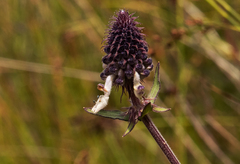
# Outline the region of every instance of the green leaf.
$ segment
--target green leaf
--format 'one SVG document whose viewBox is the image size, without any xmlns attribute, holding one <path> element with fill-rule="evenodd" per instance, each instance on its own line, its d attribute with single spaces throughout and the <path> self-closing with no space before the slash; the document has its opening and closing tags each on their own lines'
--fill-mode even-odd
<svg viewBox="0 0 240 164">
<path fill-rule="evenodd" d="M 171 108 L 167 108 L 156 106 L 155 105 L 152 109 L 152 111 L 158 113 L 165 112 L 171 110 Z"/>
<path fill-rule="evenodd" d="M 128 134 L 132 131 L 136 124 L 136 122 L 130 122 L 126 131 L 122 137 L 126 136 Z"/>
<path fill-rule="evenodd" d="M 84 107 L 84 110 L 89 113 L 92 114 L 104 117 L 106 118 L 117 119 L 125 121 L 129 121 L 129 116 L 125 114 L 127 113 L 125 112 L 124 112 L 117 110 L 101 110 L 97 113 L 93 113 L 91 109 L 93 108 L 90 107 Z"/>
<path fill-rule="evenodd" d="M 152 108 L 151 103 L 148 103 L 144 108 L 142 113 L 140 117 L 139 116 L 139 120 L 140 120 L 147 114 L 151 111 L 152 111 Z"/>
<path fill-rule="evenodd" d="M 148 98 L 153 105 L 155 101 L 155 100 L 158 95 L 159 92 L 161 88 L 160 77 L 159 72 L 160 64 L 158 61 L 158 64 L 157 64 L 155 73 L 153 85 L 150 92 L 147 97 L 147 100 Z"/>
</svg>

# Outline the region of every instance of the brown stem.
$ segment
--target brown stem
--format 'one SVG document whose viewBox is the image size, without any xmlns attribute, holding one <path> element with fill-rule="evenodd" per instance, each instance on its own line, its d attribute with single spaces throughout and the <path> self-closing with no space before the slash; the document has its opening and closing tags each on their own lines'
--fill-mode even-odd
<svg viewBox="0 0 240 164">
<path fill-rule="evenodd" d="M 145 115 L 142 119 L 143 122 L 153 137 L 168 159 L 171 164 L 180 164 L 180 162 L 179 161 L 170 147 L 155 125 L 148 115 Z"/>
<path fill-rule="evenodd" d="M 143 122 L 153 137 L 164 153 L 168 159 L 171 164 L 180 164 L 179 160 L 177 158 L 164 138 L 158 130 L 157 128 L 148 115 L 145 115 L 142 119 Z M 133 118 L 132 121 L 133 121 L 140 116 L 139 113 L 143 107 L 144 106 L 140 101 L 135 95 L 133 89 L 133 81 L 129 81 L 127 84 L 126 88 L 128 92 L 134 108 L 130 108 L 131 112 L 130 110 L 129 112 L 134 114 L 130 114 L 130 119 Z M 135 108 L 138 112 L 137 113 L 137 118 L 135 115 L 136 114 L 134 110 Z"/>
</svg>

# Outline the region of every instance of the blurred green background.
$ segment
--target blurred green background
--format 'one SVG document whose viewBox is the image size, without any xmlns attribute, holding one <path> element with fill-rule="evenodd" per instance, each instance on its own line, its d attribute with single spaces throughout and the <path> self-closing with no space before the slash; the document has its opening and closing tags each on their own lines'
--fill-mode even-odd
<svg viewBox="0 0 240 164">
<path fill-rule="evenodd" d="M 149 52 L 155 63 L 160 60 L 162 88 L 157 101 L 158 105 L 170 107 L 171 111 L 160 114 L 152 113 L 151 117 L 179 159 L 183 164 L 240 163 L 240 70 L 240 57 L 239 53 L 240 39 L 240 1 L 236 0 L 154 0 L 150 1 L 144 0 L 135 1 L 123 0 L 116 1 L 106 0 L 60 0 L 56 1 L 38 0 L 0 0 L 0 7 L 0 153 L 0 164 L 26 163 L 41 164 L 69 163 L 80 164 L 138 164 L 169 163 L 143 124 L 139 122 L 130 134 L 122 138 L 128 124 L 120 121 L 97 117 L 84 112 L 83 107 L 93 106 L 93 102 L 101 92 L 95 88 L 100 81 L 99 74 L 102 70 L 101 59 L 104 54 L 101 48 L 105 30 L 108 26 L 109 19 L 115 12 L 122 8 L 128 9 L 130 13 L 134 12 L 143 27 L 149 47 Z M 130 105 L 126 95 L 120 104 L 120 92 L 113 91 L 107 109 L 119 109 Z M 150 77 L 145 80 L 146 94 L 150 89 L 153 78 L 153 72 Z"/>
</svg>

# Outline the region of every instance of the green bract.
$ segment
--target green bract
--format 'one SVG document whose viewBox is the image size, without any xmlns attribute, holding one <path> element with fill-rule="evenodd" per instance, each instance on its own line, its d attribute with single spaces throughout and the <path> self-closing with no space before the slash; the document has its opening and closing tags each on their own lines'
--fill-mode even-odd
<svg viewBox="0 0 240 164">
<path fill-rule="evenodd" d="M 156 69 L 154 78 L 153 85 L 147 97 L 144 97 L 143 100 L 144 105 L 142 110 L 141 111 L 141 116 L 137 117 L 139 118 L 137 119 L 141 121 L 143 117 L 149 113 L 151 111 L 158 113 L 163 112 L 170 110 L 170 108 L 168 108 L 160 107 L 154 104 L 159 92 L 161 88 L 160 78 L 159 71 L 160 67 L 160 63 L 158 63 L 156 67 Z M 129 116 L 127 112 L 123 112 L 119 110 L 102 110 L 97 113 L 94 113 L 91 109 L 93 108 L 89 107 L 84 107 L 84 110 L 88 112 L 89 113 L 107 118 L 123 120 L 124 121 L 128 121 L 129 123 L 128 127 L 126 131 L 123 136 L 124 136 L 131 132 L 134 127 L 136 123 L 129 120 Z"/>
</svg>

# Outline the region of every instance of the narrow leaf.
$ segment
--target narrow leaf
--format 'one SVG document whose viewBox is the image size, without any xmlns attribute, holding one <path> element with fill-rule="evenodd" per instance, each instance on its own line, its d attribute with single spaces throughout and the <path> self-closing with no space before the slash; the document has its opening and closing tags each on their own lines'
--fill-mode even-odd
<svg viewBox="0 0 240 164">
<path fill-rule="evenodd" d="M 144 107 L 141 117 L 139 117 L 139 121 L 140 120 L 147 114 L 151 111 L 152 111 L 151 103 L 149 103 Z"/>
<path fill-rule="evenodd" d="M 154 112 L 158 113 L 165 112 L 171 110 L 171 108 L 167 108 L 156 106 L 154 106 L 152 110 Z"/>
<path fill-rule="evenodd" d="M 93 111 L 91 109 L 93 108 L 89 107 L 84 107 L 84 110 L 89 113 L 92 114 L 104 117 L 106 118 L 117 119 L 125 121 L 129 121 L 129 116 L 125 114 L 127 113 L 125 112 L 124 112 L 117 110 L 102 110 L 97 113 L 93 113 Z"/>
<path fill-rule="evenodd" d="M 130 122 L 126 131 L 122 137 L 124 137 L 131 132 L 136 124 L 135 122 Z"/>
<path fill-rule="evenodd" d="M 158 64 L 157 64 L 154 78 L 153 85 L 150 92 L 147 97 L 147 100 L 148 98 L 153 105 L 154 103 L 156 98 L 161 88 L 160 77 L 159 72 L 160 64 L 158 61 Z"/>
</svg>

